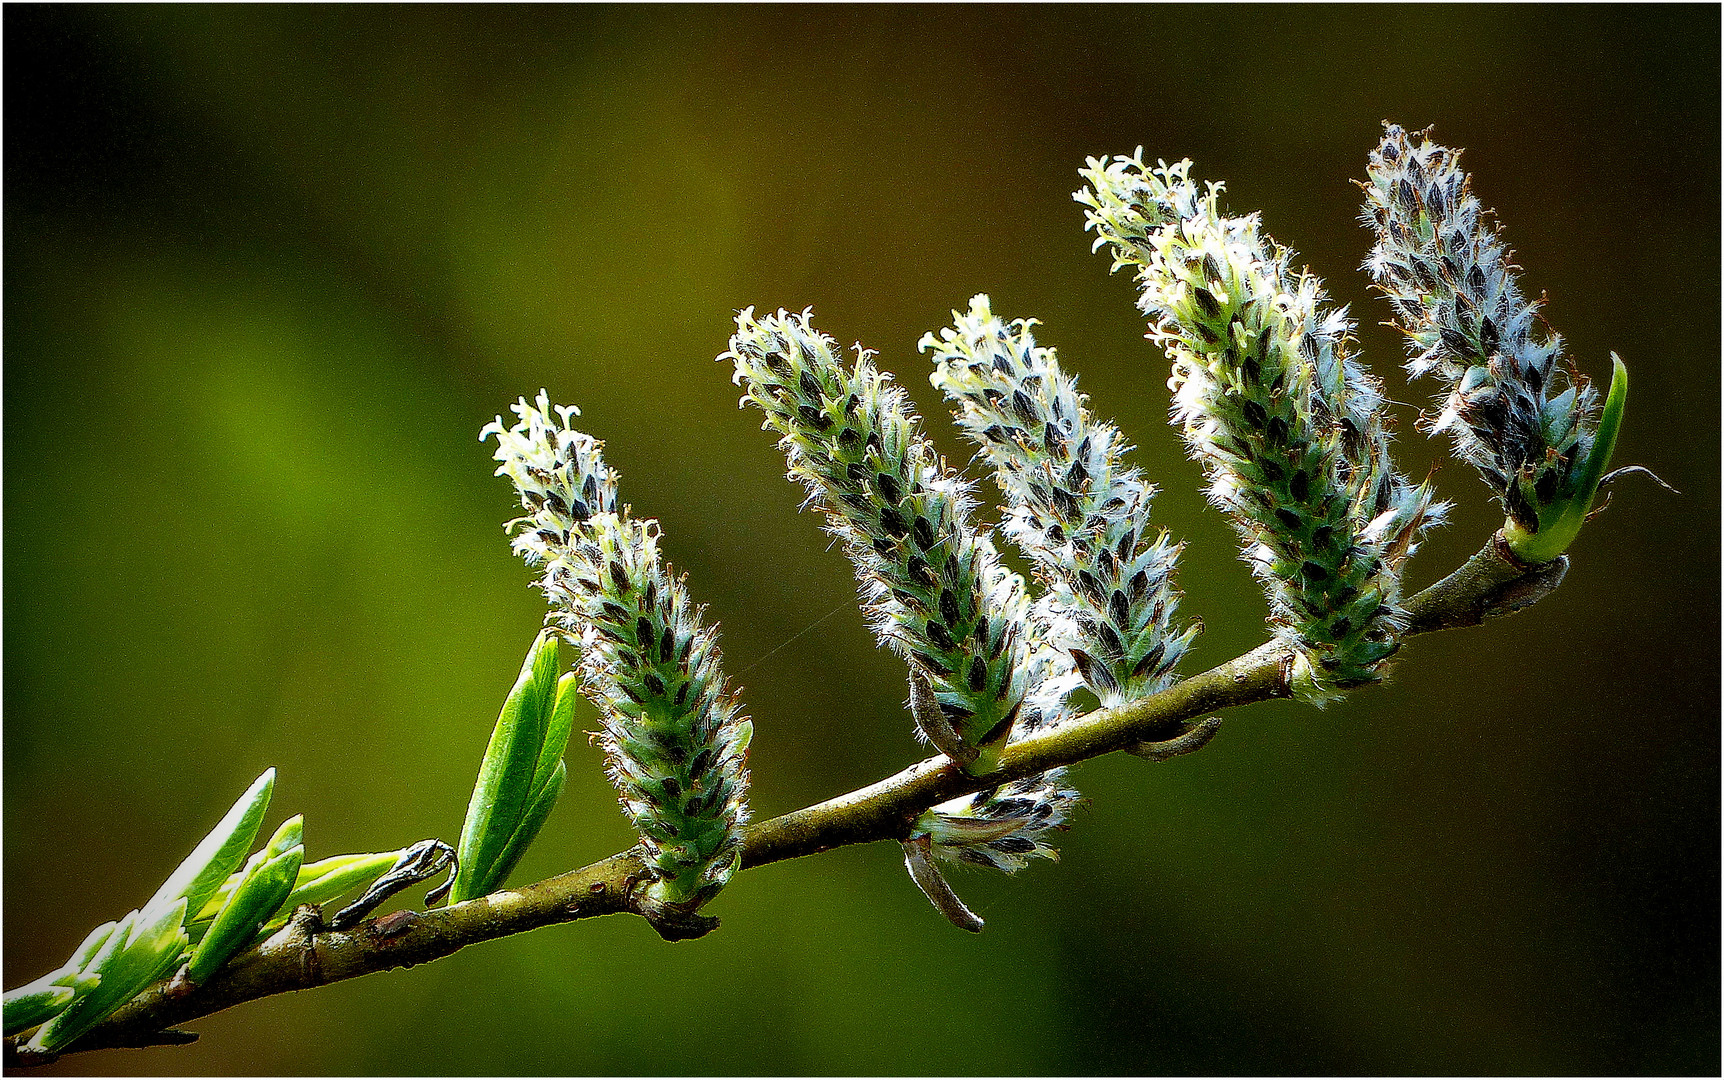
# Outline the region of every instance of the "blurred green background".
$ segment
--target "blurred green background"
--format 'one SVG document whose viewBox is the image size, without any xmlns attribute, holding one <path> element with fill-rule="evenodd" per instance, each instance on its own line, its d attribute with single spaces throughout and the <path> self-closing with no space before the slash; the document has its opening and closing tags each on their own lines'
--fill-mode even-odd
<svg viewBox="0 0 1724 1080">
<path fill-rule="evenodd" d="M 173 1073 L 1715 1073 L 1719 1063 L 1719 10 L 1714 7 L 651 7 L 9 7 L 5 19 L 4 980 L 13 986 L 59 963 L 90 927 L 139 903 L 263 766 L 281 768 L 271 821 L 303 811 L 312 857 L 456 835 L 491 721 L 544 612 L 500 529 L 513 504 L 476 432 L 522 392 L 575 402 L 714 617 L 755 721 L 753 806 L 762 818 L 865 784 L 916 760 L 899 664 L 873 645 L 852 605 L 853 582 L 718 363 L 735 307 L 813 307 L 824 330 L 882 350 L 954 463 L 966 461 L 913 343 L 979 290 L 1006 316 L 1031 315 L 1160 484 L 1159 519 L 1184 540 L 1185 610 L 1205 623 L 1189 672 L 1260 641 L 1264 604 L 1166 419 L 1166 368 L 1070 199 L 1086 154 L 1188 157 L 1324 275 L 1400 408 L 1400 462 L 1461 506 L 1412 567 L 1419 586 L 1459 564 L 1500 521 L 1480 482 L 1412 427 L 1431 386 L 1407 387 L 1386 307 L 1356 269 L 1369 246 L 1353 186 L 1385 116 L 1459 146 L 1580 367 L 1598 377 L 1618 349 L 1635 379 L 1619 461 L 1651 465 L 1684 494 L 1629 481 L 1578 541 L 1567 586 L 1518 620 L 1409 645 L 1391 683 L 1324 711 L 1276 702 L 1236 714 L 1210 751 L 1163 766 L 1107 758 L 1075 774 L 1092 805 L 1064 840 L 1062 864 L 955 881 L 989 926 L 976 938 L 951 929 L 920 898 L 887 844 L 746 872 L 714 905 L 721 932 L 672 947 L 635 919 L 596 920 L 487 944 L 435 964 L 249 1005 L 201 1022 L 196 1047 L 77 1056 L 58 1071 Z M 631 842 L 592 747 L 575 739 L 568 790 L 516 881 L 587 863 Z"/>
</svg>

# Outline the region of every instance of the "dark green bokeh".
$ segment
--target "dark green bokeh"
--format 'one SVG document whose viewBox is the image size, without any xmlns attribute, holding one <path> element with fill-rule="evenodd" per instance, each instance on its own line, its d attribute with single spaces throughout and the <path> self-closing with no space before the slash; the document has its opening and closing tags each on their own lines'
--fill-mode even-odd
<svg viewBox="0 0 1724 1080">
<path fill-rule="evenodd" d="M 765 817 L 876 779 L 916 758 L 899 667 L 865 633 L 848 576 L 717 363 L 736 306 L 814 306 L 821 327 L 883 351 L 953 461 L 966 461 L 912 343 L 983 289 L 1003 315 L 1032 315 L 1163 488 L 1157 515 L 1184 540 L 1186 609 L 1207 623 L 1188 670 L 1223 660 L 1261 639 L 1263 603 L 1166 420 L 1165 366 L 1069 197 L 1086 154 L 1188 157 L 1324 275 L 1397 401 L 1425 403 L 1431 386 L 1406 387 L 1386 309 L 1356 270 L 1368 247 L 1352 186 L 1385 116 L 1460 146 L 1580 367 L 1599 378 L 1616 348 L 1635 377 L 1619 461 L 1655 467 L 1683 496 L 1631 481 L 1580 538 L 1565 588 L 1514 622 L 1413 643 L 1390 684 L 1323 711 L 1281 703 L 1241 712 L 1206 753 L 1162 766 L 1109 758 L 1075 774 L 1093 804 L 1064 840 L 1061 865 L 955 882 L 989 930 L 960 935 L 926 907 L 885 845 L 743 873 L 712 909 L 726 925 L 701 942 L 666 946 L 638 919 L 598 920 L 485 945 L 430 966 L 250 1005 L 202 1022 L 196 1047 L 75 1057 L 60 1071 L 232 1073 L 1713 1073 L 1718 1065 L 1719 11 L 1715 8 L 7 8 L 6 29 L 5 560 L 5 984 L 16 985 L 59 963 L 90 927 L 139 903 L 263 766 L 280 766 L 274 820 L 303 811 L 310 858 L 456 835 L 490 724 L 543 614 L 499 528 L 512 506 L 476 431 L 522 392 L 574 401 L 714 617 L 756 722 L 753 805 Z M 574 739 L 567 791 L 516 881 L 584 863 L 630 843 L 593 749 Z M 1500 520 L 1478 481 L 1415 430 L 1402 408 L 1400 462 L 1462 505 L 1411 571 L 1419 585 L 1464 559 Z"/>
</svg>

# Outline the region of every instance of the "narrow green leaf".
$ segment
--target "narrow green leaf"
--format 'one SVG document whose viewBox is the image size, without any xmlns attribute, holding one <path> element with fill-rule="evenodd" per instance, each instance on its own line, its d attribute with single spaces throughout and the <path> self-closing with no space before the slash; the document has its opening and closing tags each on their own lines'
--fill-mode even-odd
<svg viewBox="0 0 1724 1080">
<path fill-rule="evenodd" d="M 293 890 L 279 907 L 266 929 L 284 924 L 295 908 L 306 903 L 322 905 L 372 881 L 393 866 L 401 852 L 392 851 L 380 853 L 359 853 L 336 856 L 301 866 Z M 215 918 L 245 877 L 243 871 L 230 876 L 221 889 L 206 905 L 191 929 L 201 934 L 197 923 L 207 924 Z"/>
<path fill-rule="evenodd" d="M 394 865 L 402 852 L 398 851 L 352 854 L 333 857 L 303 866 L 293 890 L 278 911 L 277 918 L 284 921 L 293 909 L 303 904 L 324 904 L 374 880 Z"/>
<path fill-rule="evenodd" d="M 241 866 L 254 841 L 272 795 L 275 772 L 273 766 L 262 774 L 216 826 L 168 878 L 144 907 L 144 911 L 153 913 L 184 898 L 190 911 L 198 912 L 228 876 Z"/>
<path fill-rule="evenodd" d="M 94 975 L 98 976 L 111 957 L 123 948 L 136 931 L 140 915 L 139 910 L 133 910 L 113 924 L 113 929 L 105 935 L 101 943 L 85 960 L 79 970 L 79 974 Z"/>
<path fill-rule="evenodd" d="M 109 921 L 94 929 L 80 945 L 68 962 L 66 970 L 77 972 L 83 970 L 110 935 L 120 923 L 114 921 Z"/>
<path fill-rule="evenodd" d="M 53 1053 L 81 1036 L 178 964 L 189 941 L 181 925 L 188 905 L 183 897 L 170 906 L 145 914 L 134 912 L 127 916 L 135 930 L 127 936 L 123 948 L 110 948 L 122 935 L 117 928 L 92 961 L 91 972 L 100 976 L 100 983 L 42 1025 L 29 1042 L 30 1048 Z"/>
<path fill-rule="evenodd" d="M 485 895 L 505 886 L 508 877 L 537 835 L 560 795 L 566 779 L 566 765 L 558 759 L 546 782 L 538 791 L 516 831 L 485 877 L 478 884 L 478 889 L 474 895 Z"/>
<path fill-rule="evenodd" d="M 260 862 L 274 859 L 291 848 L 298 846 L 303 847 L 304 840 L 303 815 L 294 815 L 280 825 L 265 846 L 256 856 Z"/>
<path fill-rule="evenodd" d="M 555 701 L 558 663 L 556 635 L 548 630 L 539 633 L 501 710 L 485 754 L 468 807 L 458 853 L 460 868 L 448 901 L 452 904 L 482 894 L 476 884 L 490 875 L 490 870 L 519 824 L 532 797 L 535 771 Z"/>
<path fill-rule="evenodd" d="M 578 673 L 570 672 L 559 678 L 556 688 L 555 699 L 534 770 L 533 790 L 528 802 L 536 801 L 560 763 L 573 727 L 576 704 L 581 698 Z"/>
<path fill-rule="evenodd" d="M 9 1036 L 39 1025 L 65 1009 L 77 995 L 72 988 L 55 984 L 52 980 L 61 973 L 56 972 L 7 993 L 4 999 L 4 1035 Z"/>
<path fill-rule="evenodd" d="M 233 893 L 229 902 L 217 916 L 191 956 L 186 975 L 194 984 L 203 982 L 239 951 L 253 941 L 262 927 L 270 920 L 293 889 L 303 862 L 304 848 L 296 845 L 257 866 Z"/>
</svg>

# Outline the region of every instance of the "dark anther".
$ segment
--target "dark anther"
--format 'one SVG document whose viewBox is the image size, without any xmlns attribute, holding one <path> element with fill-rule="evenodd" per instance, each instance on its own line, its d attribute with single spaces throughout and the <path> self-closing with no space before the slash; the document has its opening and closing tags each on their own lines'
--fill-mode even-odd
<svg viewBox="0 0 1724 1080">
<path fill-rule="evenodd" d="M 940 613 L 947 625 L 955 629 L 961 623 L 961 614 L 957 598 L 949 589 L 942 589 L 938 601 Z"/>
<path fill-rule="evenodd" d="M 911 653 L 918 664 L 934 675 L 941 677 L 949 676 L 951 672 L 950 668 L 941 662 L 931 654 L 919 651 Z"/>
<path fill-rule="evenodd" d="M 895 504 L 900 500 L 902 493 L 898 481 L 889 473 L 878 473 L 876 478 L 878 487 L 888 503 Z"/>
<path fill-rule="evenodd" d="M 616 561 L 611 561 L 608 566 L 609 573 L 617 589 L 626 594 L 630 588 L 630 583 L 627 575 L 622 565 Z"/>
<path fill-rule="evenodd" d="M 1115 623 L 1122 627 L 1129 625 L 1129 609 L 1128 602 L 1123 592 L 1116 590 L 1112 594 L 1109 600 L 1109 612 Z"/>
<path fill-rule="evenodd" d="M 930 640 L 938 647 L 943 650 L 951 650 L 955 643 L 945 628 L 940 622 L 931 619 L 927 623 L 927 634 Z"/>
<path fill-rule="evenodd" d="M 932 526 L 926 518 L 917 515 L 912 529 L 917 545 L 925 551 L 931 549 L 935 543 L 935 538 Z"/>
<path fill-rule="evenodd" d="M 819 400 L 823 398 L 822 389 L 817 381 L 809 371 L 805 370 L 800 374 L 799 383 L 800 389 L 805 397 L 810 399 Z"/>
</svg>

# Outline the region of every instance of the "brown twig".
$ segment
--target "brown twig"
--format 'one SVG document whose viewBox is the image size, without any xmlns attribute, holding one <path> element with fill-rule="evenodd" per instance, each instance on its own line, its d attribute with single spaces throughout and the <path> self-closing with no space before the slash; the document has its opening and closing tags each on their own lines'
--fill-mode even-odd
<svg viewBox="0 0 1724 1080">
<path fill-rule="evenodd" d="M 626 911 L 644 916 L 668 941 L 700 936 L 717 926 L 717 919 L 645 906 L 633 886 L 647 876 L 644 862 L 628 851 L 568 873 L 406 919 L 370 920 L 346 932 L 322 928 L 314 909 L 297 914 L 280 932 L 237 957 L 202 987 L 172 981 L 152 987 L 58 1055 L 97 1049 L 189 1041 L 173 1027 L 248 1001 L 438 959 L 467 946 L 544 926 Z M 1207 712 L 1288 696 L 1285 649 L 1274 641 L 1145 699 L 1089 714 L 1008 745 L 995 771 L 973 778 L 943 757 L 928 759 L 868 787 L 747 827 L 741 866 L 754 867 L 858 843 L 907 839 L 916 817 L 938 802 L 1124 749 L 1188 738 L 1199 745 L 1206 724 L 1191 723 Z M 1567 569 L 1566 557 L 1532 568 L 1516 561 L 1499 534 L 1456 572 L 1406 601 L 1407 636 L 1476 625 L 1530 606 L 1559 585 Z M 53 1059 L 33 1058 L 8 1039 L 7 1065 L 27 1066 Z"/>
</svg>

